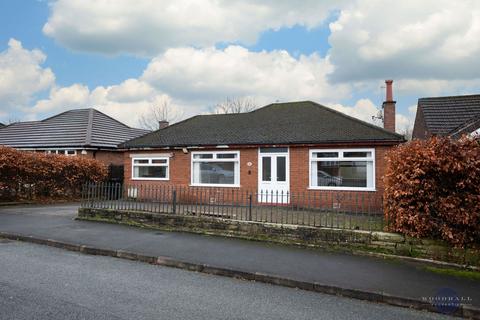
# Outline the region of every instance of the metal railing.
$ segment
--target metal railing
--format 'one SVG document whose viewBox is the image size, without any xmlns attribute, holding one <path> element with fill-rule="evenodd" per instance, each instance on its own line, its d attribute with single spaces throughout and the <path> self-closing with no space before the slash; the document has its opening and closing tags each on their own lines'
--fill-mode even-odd
<svg viewBox="0 0 480 320">
<path fill-rule="evenodd" d="M 81 207 L 86 208 L 111 209 L 122 211 L 134 211 L 202 217 L 270 223 L 346 229 L 373 230 L 383 230 L 384 222 L 381 196 L 374 192 L 330 191 L 310 190 L 303 192 L 286 192 L 266 190 L 243 190 L 236 188 L 224 188 L 173 186 L 146 184 L 129 184 L 102 183 L 85 185 L 83 189 Z"/>
</svg>

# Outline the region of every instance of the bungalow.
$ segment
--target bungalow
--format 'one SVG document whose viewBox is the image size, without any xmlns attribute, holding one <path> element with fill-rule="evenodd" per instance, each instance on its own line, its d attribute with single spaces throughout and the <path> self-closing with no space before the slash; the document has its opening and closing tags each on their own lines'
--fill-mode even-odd
<svg viewBox="0 0 480 320">
<path fill-rule="evenodd" d="M 130 139 L 146 134 L 148 130 L 131 128 L 93 108 L 70 110 L 40 121 L 17 122 L 0 128 L 0 145 L 9 146 L 17 149 L 48 153 L 63 154 L 67 156 L 80 156 L 98 159 L 108 165 L 123 165 L 123 152 L 118 149 L 117 145 Z"/>
<path fill-rule="evenodd" d="M 126 148 L 124 181 L 131 185 L 172 185 L 194 190 L 199 187 L 216 188 L 230 188 L 240 190 L 265 190 L 283 193 L 304 192 L 373 193 L 381 197 L 383 190 L 382 178 L 385 166 L 384 156 L 389 149 L 405 140 L 394 132 L 395 122 L 395 109 L 390 80 L 387 84 L 387 100 L 384 104 L 384 129 L 310 101 L 274 103 L 248 113 L 209 115 L 199 115 L 124 143 L 120 146 Z"/>
<path fill-rule="evenodd" d="M 426 139 L 433 136 L 444 136 L 451 137 L 455 139 L 460 137 L 465 134 L 473 134 L 475 135 L 480 133 L 480 95 L 464 95 L 462 96 L 453 96 L 439 97 L 421 98 L 418 100 L 416 116 L 412 135 L 414 139 Z"/>
</svg>

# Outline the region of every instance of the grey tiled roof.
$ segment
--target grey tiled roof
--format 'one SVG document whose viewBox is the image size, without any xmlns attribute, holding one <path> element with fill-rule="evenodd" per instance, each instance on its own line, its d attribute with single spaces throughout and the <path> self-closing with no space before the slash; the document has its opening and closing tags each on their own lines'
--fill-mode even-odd
<svg viewBox="0 0 480 320">
<path fill-rule="evenodd" d="M 444 136 L 449 134 L 453 130 L 458 127 L 461 126 L 476 116 L 480 116 L 480 95 L 465 95 L 463 96 L 452 96 L 444 97 L 424 98 L 418 99 L 418 108 L 422 108 L 426 128 L 431 134 Z"/>
<path fill-rule="evenodd" d="M 46 119 L 39 121 L 20 122 L 11 124 L 0 129 L 0 145 L 5 145 L 18 148 L 68 147 L 87 147 L 110 148 L 116 148 L 118 144 L 150 132 L 147 130 L 131 128 L 99 111 L 92 108 L 86 109 L 78 109 L 70 110 Z"/>
<path fill-rule="evenodd" d="M 129 148 L 222 145 L 275 144 L 299 144 L 306 143 L 391 141 L 393 142 L 404 141 L 402 136 L 328 108 L 310 101 L 275 103 L 248 113 L 212 115 L 201 115 L 193 117 L 168 127 L 129 141 L 122 145 Z"/>
</svg>

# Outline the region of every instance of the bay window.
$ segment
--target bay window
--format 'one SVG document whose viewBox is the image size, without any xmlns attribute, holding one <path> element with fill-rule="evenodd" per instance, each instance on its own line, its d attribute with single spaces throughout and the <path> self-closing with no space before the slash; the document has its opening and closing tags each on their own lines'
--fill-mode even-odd
<svg viewBox="0 0 480 320">
<path fill-rule="evenodd" d="M 132 180 L 169 180 L 169 157 L 153 157 L 149 158 L 145 157 L 139 158 L 132 158 Z"/>
<path fill-rule="evenodd" d="M 320 149 L 316 150 L 310 150 L 310 189 L 316 189 L 347 190 L 375 190 L 375 184 L 374 149 Z"/>
<path fill-rule="evenodd" d="M 221 152 L 192 152 L 192 164 L 191 168 L 192 178 L 192 185 L 205 186 L 239 186 L 240 182 L 240 176 L 239 153 L 238 151 L 225 151 Z"/>
</svg>

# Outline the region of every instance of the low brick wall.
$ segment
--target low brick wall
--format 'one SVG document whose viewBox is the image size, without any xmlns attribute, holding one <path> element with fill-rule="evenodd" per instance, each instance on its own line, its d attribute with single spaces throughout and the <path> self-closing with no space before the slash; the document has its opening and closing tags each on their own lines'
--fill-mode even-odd
<svg viewBox="0 0 480 320">
<path fill-rule="evenodd" d="M 152 213 L 131 211 L 127 212 L 108 209 L 79 208 L 78 219 L 82 220 L 99 221 L 123 224 L 141 227 L 172 231 L 181 231 L 224 236 L 305 246 L 339 249 L 349 251 L 364 251 L 438 260 L 465 265 L 480 266 L 480 252 L 479 248 L 464 250 L 451 247 L 440 241 L 434 240 L 410 238 L 399 234 L 383 232 L 375 232 L 290 225 L 230 220 L 215 218 Z"/>
</svg>

